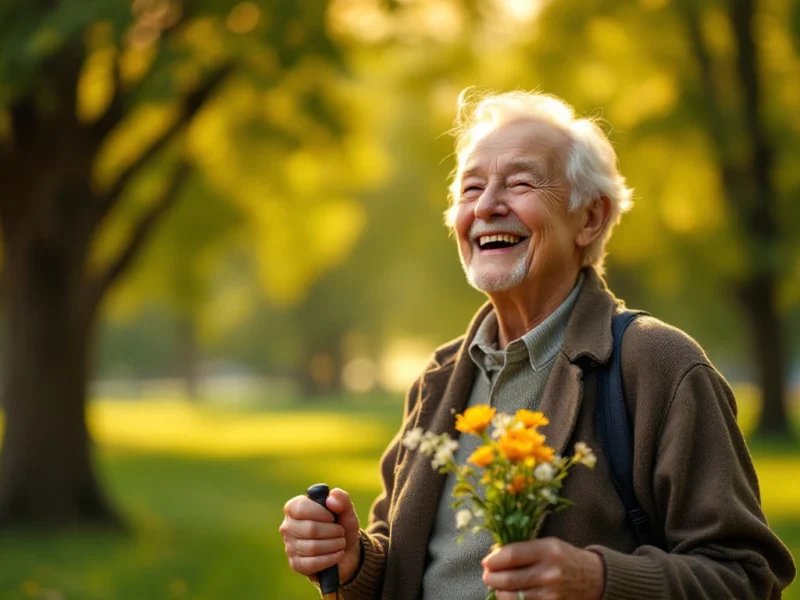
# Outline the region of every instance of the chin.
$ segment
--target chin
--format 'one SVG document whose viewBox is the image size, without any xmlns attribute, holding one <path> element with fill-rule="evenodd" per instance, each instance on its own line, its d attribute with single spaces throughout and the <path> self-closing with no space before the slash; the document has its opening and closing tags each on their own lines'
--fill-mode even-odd
<svg viewBox="0 0 800 600">
<path fill-rule="evenodd" d="M 462 264 L 469 283 L 472 287 L 486 294 L 506 292 L 523 284 L 529 274 L 530 266 L 530 259 L 519 260 L 512 268 L 502 269 L 492 268 L 487 265 L 482 268 L 476 268 L 475 264 L 467 266 L 462 257 Z"/>
<path fill-rule="evenodd" d="M 525 272 L 520 273 L 515 270 L 510 272 L 506 271 L 498 273 L 484 272 L 476 272 L 472 269 L 467 269 L 467 278 L 470 285 L 477 290 L 488 294 L 508 291 L 520 285 L 525 278 Z"/>
</svg>

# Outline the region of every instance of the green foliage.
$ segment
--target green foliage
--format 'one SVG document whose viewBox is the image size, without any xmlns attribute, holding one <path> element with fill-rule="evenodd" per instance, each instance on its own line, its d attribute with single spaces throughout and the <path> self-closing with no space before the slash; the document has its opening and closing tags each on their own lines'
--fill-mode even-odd
<svg viewBox="0 0 800 600">
<path fill-rule="evenodd" d="M 51 5 L 39 0 L 7 3 L 0 10 L 0 140 L 8 135 L 8 107 L 28 93 L 43 107 L 64 104 L 50 67 L 71 56 L 80 58 L 75 110 L 89 125 L 104 117 L 116 93 L 122 91 L 126 118 L 108 136 L 95 162 L 95 186 L 104 190 L 175 120 L 178 103 L 220 64 L 236 64 L 235 70 L 193 121 L 183 141 L 170 145 L 134 183 L 95 241 L 91 269 L 99 272 L 128 240 L 134 223 L 169 181 L 175 161 L 186 158 L 196 168 L 176 210 L 163 222 L 128 278 L 106 303 L 110 319 L 132 321 L 148 304 L 159 303 L 197 323 L 202 345 L 210 352 L 289 370 L 316 350 L 334 354 L 352 332 L 368 339 L 366 352 L 376 357 L 392 339 L 416 338 L 431 347 L 461 333 L 482 298 L 464 283 L 453 242 L 442 225 L 448 175 L 454 164 L 449 130 L 459 90 L 474 84 L 480 89 L 539 89 L 565 97 L 583 114 L 601 118 L 619 154 L 622 170 L 636 191 L 636 205 L 612 238 L 608 263 L 612 288 L 631 303 L 688 330 L 724 365 L 742 363 L 748 357 L 741 312 L 729 293 L 758 262 L 774 262 L 781 278 L 779 309 L 795 332 L 800 298 L 800 212 L 795 201 L 799 189 L 800 75 L 798 8 L 787 0 L 759 2 L 753 34 L 761 55 L 762 117 L 778 151 L 775 174 L 779 236 L 764 248 L 752 243 L 726 203 L 698 64 L 687 33 L 686 14 L 696 15 L 723 100 L 719 117 L 727 154 L 746 159 L 741 91 L 736 85 L 736 53 L 724 1 L 570 0 L 542 4 L 492 1 L 345 2 L 263 0 L 242 2 L 156 0 L 101 3 L 71 0 Z"/>
</svg>

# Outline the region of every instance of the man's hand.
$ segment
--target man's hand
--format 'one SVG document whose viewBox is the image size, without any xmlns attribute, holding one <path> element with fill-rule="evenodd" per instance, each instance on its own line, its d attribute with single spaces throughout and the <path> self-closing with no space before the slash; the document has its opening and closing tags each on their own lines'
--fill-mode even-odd
<svg viewBox="0 0 800 600">
<path fill-rule="evenodd" d="M 524 542 L 514 543 L 494 550 L 482 560 L 484 582 L 496 592 L 498 600 L 519 600 L 519 590 L 527 600 L 539 599 L 556 600 L 562 599 L 585 600 L 600 600 L 604 587 L 604 567 L 602 559 L 598 554 L 575 547 L 556 538 L 546 538 Z"/>
<path fill-rule="evenodd" d="M 349 496 L 344 490 L 333 488 L 325 504 L 338 518 L 338 523 L 334 523 L 334 518 L 329 511 L 305 496 L 297 496 L 288 501 L 284 507 L 285 517 L 279 529 L 282 534 L 290 567 L 295 571 L 317 581 L 314 575 L 328 567 L 338 564 L 340 582 L 344 583 L 353 578 L 359 566 L 361 550 L 360 546 L 359 521 Z"/>
</svg>

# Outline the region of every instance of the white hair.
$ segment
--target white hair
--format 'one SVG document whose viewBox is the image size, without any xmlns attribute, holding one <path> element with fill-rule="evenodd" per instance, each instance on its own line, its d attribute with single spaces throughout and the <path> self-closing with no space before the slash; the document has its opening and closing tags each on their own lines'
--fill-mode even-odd
<svg viewBox="0 0 800 600">
<path fill-rule="evenodd" d="M 452 132 L 456 139 L 455 145 L 457 164 L 449 190 L 450 206 L 445 214 L 447 227 L 453 227 L 458 199 L 461 193 L 461 176 L 466 160 L 479 140 L 503 125 L 515 121 L 535 120 L 549 124 L 566 134 L 571 142 L 564 171 L 570 190 L 569 211 L 577 210 L 604 196 L 610 201 L 610 216 L 600 236 L 584 251 L 583 264 L 592 266 L 602 274 L 604 270 L 605 246 L 622 214 L 632 207 L 632 191 L 619 171 L 616 153 L 603 131 L 593 119 L 577 118 L 572 107 L 554 96 L 533 92 L 518 91 L 496 94 L 476 95 L 467 88 L 459 94 L 457 115 Z"/>
</svg>

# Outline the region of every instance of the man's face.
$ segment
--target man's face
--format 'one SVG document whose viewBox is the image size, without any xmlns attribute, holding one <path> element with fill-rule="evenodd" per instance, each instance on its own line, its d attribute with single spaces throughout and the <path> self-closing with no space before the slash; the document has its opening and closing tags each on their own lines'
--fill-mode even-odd
<svg viewBox="0 0 800 600">
<path fill-rule="evenodd" d="M 568 212 L 569 189 L 564 172 L 570 139 L 563 132 L 541 121 L 516 121 L 500 127 L 479 140 L 465 161 L 454 225 L 461 261 L 471 285 L 488 294 L 519 289 L 523 291 L 549 277 L 560 277 L 580 267 L 581 255 L 575 241 L 580 225 L 582 211 Z"/>
</svg>

